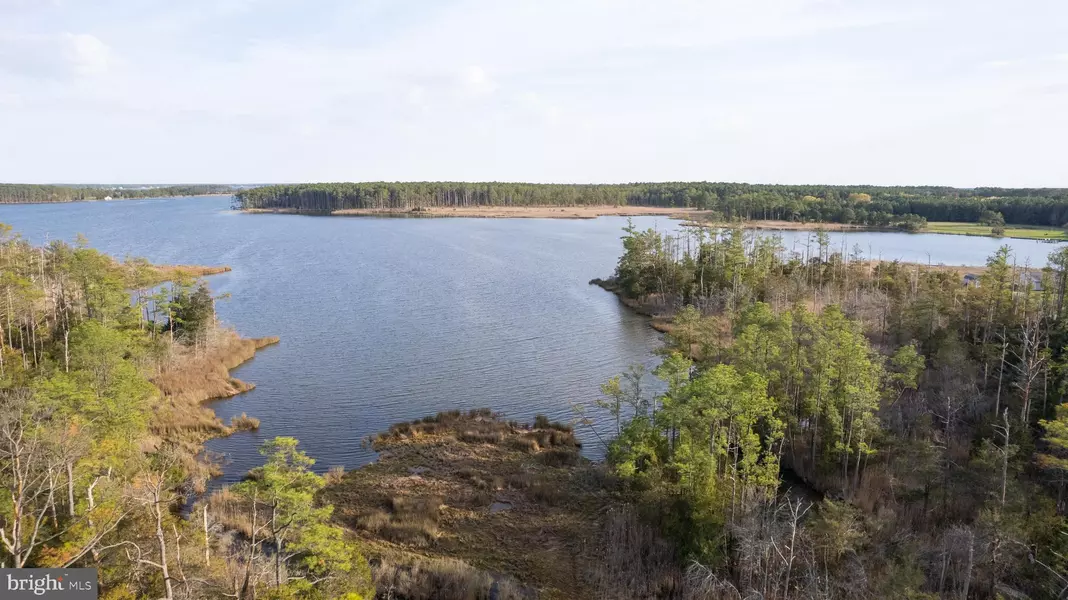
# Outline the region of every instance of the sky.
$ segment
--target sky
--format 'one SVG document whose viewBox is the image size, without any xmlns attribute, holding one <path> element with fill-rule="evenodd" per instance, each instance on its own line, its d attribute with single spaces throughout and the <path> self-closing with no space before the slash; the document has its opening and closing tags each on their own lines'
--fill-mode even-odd
<svg viewBox="0 0 1068 600">
<path fill-rule="evenodd" d="M 0 181 L 39 183 L 228 183 L 411 180 L 567 182 L 704 181 L 849 184 L 1068 187 L 1068 1 L 1055 0 L 0 0 Z"/>
</svg>

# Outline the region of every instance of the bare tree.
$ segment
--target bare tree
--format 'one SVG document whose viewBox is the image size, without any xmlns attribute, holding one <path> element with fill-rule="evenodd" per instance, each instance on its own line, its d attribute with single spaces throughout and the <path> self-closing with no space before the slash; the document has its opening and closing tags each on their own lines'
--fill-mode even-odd
<svg viewBox="0 0 1068 600">
<path fill-rule="evenodd" d="M 61 467 L 60 462 L 49 441 L 46 429 L 50 414 L 33 406 L 31 393 L 26 389 L 0 390 L 0 471 L 11 503 L 10 514 L 0 518 L 0 542 L 12 557 L 12 567 L 21 568 L 26 566 L 34 552 L 46 537 L 45 520 L 50 509 L 54 507 L 55 478 Z"/>
</svg>

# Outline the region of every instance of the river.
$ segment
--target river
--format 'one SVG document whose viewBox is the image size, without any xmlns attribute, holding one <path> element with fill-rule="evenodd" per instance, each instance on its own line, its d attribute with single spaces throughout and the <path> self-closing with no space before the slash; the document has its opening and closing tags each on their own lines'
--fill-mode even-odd
<svg viewBox="0 0 1068 600">
<path fill-rule="evenodd" d="M 587 281 L 611 274 L 621 250 L 619 239 L 627 219 L 609 216 L 591 220 L 494 219 L 386 219 L 247 214 L 231 211 L 229 197 L 205 197 L 40 205 L 0 205 L 0 219 L 35 243 L 86 235 L 92 246 L 115 256 L 143 256 L 156 263 L 230 265 L 234 271 L 209 278 L 214 293 L 230 296 L 217 304 L 221 319 L 247 337 L 278 335 L 283 341 L 234 371 L 234 375 L 257 385 L 256 390 L 212 406 L 223 419 L 243 412 L 261 419 L 261 430 L 210 442 L 209 449 L 227 455 L 226 481 L 233 481 L 259 462 L 257 444 L 280 434 L 297 437 L 322 470 L 337 464 L 353 469 L 374 457 L 362 440 L 394 423 L 453 408 L 489 407 L 519 421 L 530 421 L 537 412 L 562 421 L 572 418 L 571 403 L 596 400 L 600 383 L 634 363 L 655 366 L 660 336 L 609 294 Z M 980 265 L 1001 244 L 1011 245 L 1020 264 L 1042 265 L 1055 246 L 1043 242 L 925 234 L 849 232 L 830 234 L 834 249 L 859 247 L 868 256 L 924 262 Z M 667 218 L 635 217 L 635 226 L 674 229 L 678 223 Z M 784 232 L 786 248 L 803 248 L 809 232 Z M 579 431 L 590 455 L 599 454 L 595 436 Z"/>
</svg>

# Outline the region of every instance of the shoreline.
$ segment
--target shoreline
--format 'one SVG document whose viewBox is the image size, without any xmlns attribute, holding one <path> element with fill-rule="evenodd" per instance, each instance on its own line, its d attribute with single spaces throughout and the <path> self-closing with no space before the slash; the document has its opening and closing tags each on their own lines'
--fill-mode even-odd
<svg viewBox="0 0 1068 600">
<path fill-rule="evenodd" d="M 899 232 L 901 230 L 861 225 L 825 222 L 799 222 L 776 220 L 752 220 L 736 222 L 698 221 L 687 220 L 683 225 L 706 228 L 730 229 L 734 228 L 764 230 L 815 231 L 845 231 L 868 232 Z"/>
<path fill-rule="evenodd" d="M 208 197 L 233 196 L 233 193 L 209 193 L 211 194 L 173 195 L 111 198 L 109 201 L 103 198 L 83 199 L 64 201 L 12 202 L 0 202 L 0 206 L 50 205 L 56 205 L 84 203 L 123 202 L 137 200 L 146 200 L 176 198 L 195 198 Z"/>
<path fill-rule="evenodd" d="M 175 357 L 172 364 L 149 379 L 160 393 L 160 402 L 154 407 L 155 417 L 150 428 L 155 435 L 192 432 L 200 445 L 211 439 L 229 436 L 242 428 L 237 423 L 225 424 L 208 404 L 214 401 L 226 400 L 255 389 L 256 385 L 231 376 L 230 371 L 253 359 L 259 350 L 281 342 L 277 336 L 258 338 L 243 338 L 231 329 L 223 329 L 218 332 L 219 337 L 205 350 Z"/>
<path fill-rule="evenodd" d="M 400 218 L 531 218 L 554 219 L 592 219 L 603 216 L 664 216 L 676 218 L 689 217 L 698 217 L 708 213 L 699 209 L 686 208 L 639 206 L 528 206 L 522 207 L 504 206 L 452 207 L 423 207 L 416 209 L 343 209 L 331 211 L 319 211 L 284 208 L 274 209 L 240 209 L 240 212 L 252 214 L 291 214 L 315 216 L 334 216 Z"/>
<path fill-rule="evenodd" d="M 1055 231 L 1055 228 L 1037 228 L 1037 226 L 1020 226 L 1006 225 L 1006 234 L 1001 236 L 975 231 L 949 231 L 951 227 L 965 228 L 976 224 L 961 222 L 947 222 L 937 221 L 928 223 L 928 228 L 916 231 L 909 231 L 888 227 L 884 227 L 826 222 L 798 222 L 775 220 L 753 220 L 737 222 L 723 222 L 686 220 L 684 225 L 693 227 L 727 229 L 737 228 L 756 230 L 788 231 L 864 232 L 918 234 L 955 235 L 1001 239 L 1021 239 L 1055 243 L 1068 242 L 1068 238 L 1058 232 L 1059 237 L 1013 234 L 1014 230 Z"/>
<path fill-rule="evenodd" d="M 158 265 L 152 264 L 149 268 L 153 281 L 158 284 L 176 279 L 187 278 L 192 278 L 196 279 L 225 273 L 232 272 L 232 268 L 226 265 L 218 266 L 192 265 Z M 127 263 L 120 263 L 125 267 L 129 268 L 131 265 Z"/>
<path fill-rule="evenodd" d="M 684 226 L 727 229 L 738 228 L 750 230 L 792 231 L 865 232 L 951 235 L 963 235 L 975 237 L 998 237 L 991 234 L 974 231 L 946 231 L 946 223 L 957 227 L 974 225 L 970 223 L 942 222 L 931 222 L 928 229 L 917 231 L 906 231 L 894 228 L 829 222 L 801 222 L 777 220 L 750 220 L 737 222 L 705 221 L 700 217 L 711 216 L 711 211 L 685 207 L 622 206 L 614 205 L 582 206 L 500 206 L 380 208 L 324 210 L 311 210 L 291 208 L 256 208 L 238 209 L 238 212 L 254 214 L 396 218 L 483 218 L 592 219 L 604 216 L 662 216 L 683 221 Z M 1068 241 L 1068 237 L 1017 234 L 1013 231 L 1028 230 L 1031 226 L 1008 226 L 1004 238 L 1046 241 L 1053 243 Z M 1054 228 L 1040 229 L 1035 231 L 1052 231 Z"/>
<path fill-rule="evenodd" d="M 595 285 L 615 295 L 622 304 L 636 313 L 649 319 L 649 326 L 661 333 L 669 334 L 674 330 L 673 319 L 675 314 L 658 309 L 659 305 L 655 302 L 642 302 L 624 295 L 613 275 L 606 279 L 596 278 L 589 281 L 588 285 Z M 961 275 L 980 275 L 986 271 L 988 267 L 984 266 L 950 265 L 928 265 L 912 262 L 898 262 L 901 266 L 918 271 L 956 272 Z M 878 264 L 896 262 L 891 261 L 865 260 L 858 263 L 871 271 Z M 1030 267 L 1029 271 L 1042 271 Z"/>
<path fill-rule="evenodd" d="M 377 460 L 341 475 L 321 492 L 324 499 L 335 507 L 334 520 L 360 540 L 372 565 L 372 575 L 378 589 L 393 589 L 400 598 L 430 598 L 447 583 L 453 588 L 470 590 L 470 597 L 501 598 L 597 598 L 595 581 L 603 565 L 583 548 L 601 545 L 608 510 L 619 503 L 603 486 L 604 466 L 582 458 L 572 427 L 536 416 L 532 425 L 509 421 L 488 409 L 448 412 L 394 425 L 374 438 L 371 446 L 380 454 Z"/>
</svg>

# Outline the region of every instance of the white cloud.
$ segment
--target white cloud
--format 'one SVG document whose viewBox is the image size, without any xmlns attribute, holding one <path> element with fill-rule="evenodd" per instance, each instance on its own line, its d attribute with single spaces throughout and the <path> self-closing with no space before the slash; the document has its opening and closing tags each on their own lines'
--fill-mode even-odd
<svg viewBox="0 0 1068 600">
<path fill-rule="evenodd" d="M 60 33 L 56 34 L 13 34 L 0 31 L 0 69 L 30 77 L 52 78 L 73 75 L 97 75 L 107 72 L 111 59 L 111 49 L 97 37 L 87 34 Z"/>
<path fill-rule="evenodd" d="M 88 34 L 65 34 L 65 58 L 79 74 L 88 75 L 101 74 L 108 70 L 111 52 L 107 45 L 97 38 Z"/>
<path fill-rule="evenodd" d="M 467 94 L 478 96 L 490 94 L 494 92 L 497 88 L 497 84 L 490 78 L 485 69 L 479 66 L 470 66 L 465 69 L 461 78 L 463 89 Z"/>
<path fill-rule="evenodd" d="M 419 85 L 414 85 L 409 88 L 406 98 L 409 104 L 419 107 L 424 107 L 426 103 L 426 92 L 425 88 Z"/>
<path fill-rule="evenodd" d="M 111 0 L 102 4 L 65 2 L 60 10 L 44 1 L 0 0 L 0 107 L 0 180 L 183 180 L 500 179 L 594 181 L 717 179 L 781 182 L 841 182 L 906 183 L 1068 185 L 1068 171 L 1047 168 L 1068 128 L 1051 92 L 1068 86 L 1068 75 L 1051 59 L 1068 60 L 1058 45 L 1068 31 L 1068 4 L 1045 11 L 991 0 L 610 0 L 448 0 L 369 0 L 359 3 L 309 3 L 296 0 Z M 87 140 L 142 140 L 141 144 L 103 142 L 102 152 L 61 152 L 35 132 L 58 128 Z M 1015 156 L 994 159 L 963 145 L 988 129 L 987 147 L 1011 143 Z M 986 127 L 1003 115 L 1025 115 L 1029 128 Z M 968 36 L 947 36 L 944 31 L 969 31 Z M 228 139 L 228 144 L 205 145 L 209 139 Z M 432 142 L 449 139 L 449 152 Z"/>
<path fill-rule="evenodd" d="M 539 124 L 556 127 L 562 123 L 562 112 L 559 106 L 548 101 L 539 94 L 532 92 L 524 92 L 517 97 L 516 102 L 519 107 L 527 114 L 533 116 Z"/>
</svg>

